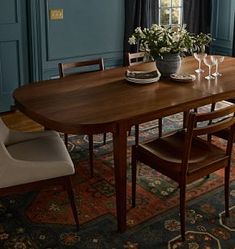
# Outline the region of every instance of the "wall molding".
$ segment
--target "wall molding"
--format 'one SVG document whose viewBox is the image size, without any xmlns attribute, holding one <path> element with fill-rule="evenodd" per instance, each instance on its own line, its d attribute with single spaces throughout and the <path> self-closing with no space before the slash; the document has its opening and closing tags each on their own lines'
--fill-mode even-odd
<svg viewBox="0 0 235 249">
<path fill-rule="evenodd" d="M 233 15 L 235 7 L 235 3 L 231 2 L 235 0 L 229 0 L 225 2 L 222 3 L 222 2 L 218 0 L 214 0 L 213 2 L 212 11 L 212 23 L 211 27 L 212 33 L 212 37 L 216 39 L 212 42 L 212 49 L 213 53 L 220 53 L 226 55 L 231 55 L 232 45 L 232 40 L 233 40 L 231 32 L 231 28 L 233 21 Z M 219 7 L 223 6 L 223 8 Z"/>
<path fill-rule="evenodd" d="M 29 28 L 28 32 L 29 42 L 29 53 L 30 69 L 29 67 L 30 73 L 30 81 L 38 81 L 43 79 L 42 66 L 42 53 L 41 32 L 41 7 L 40 0 L 28 0 L 27 2 L 28 14 L 28 24 Z"/>
<path fill-rule="evenodd" d="M 105 57 L 109 55 L 115 55 L 113 54 L 121 55 L 122 57 L 123 51 L 121 50 L 117 51 L 105 51 L 97 53 L 89 53 L 72 56 L 64 57 L 57 57 L 52 59 L 48 59 L 48 62 L 53 62 L 70 60 L 74 60 L 78 59 L 77 60 L 81 58 L 85 58 L 100 57 Z"/>
<path fill-rule="evenodd" d="M 58 70 L 56 65 L 60 62 L 65 62 L 79 60 L 87 60 L 92 59 L 96 57 L 103 57 L 107 63 L 107 67 L 111 67 L 118 66 L 122 65 L 123 53 L 121 45 L 118 45 L 112 48 L 106 48 L 105 46 L 101 46 L 101 48 L 96 50 L 92 49 L 93 50 L 85 49 L 80 51 L 75 49 L 73 53 L 58 53 L 50 51 L 52 45 L 54 46 L 53 42 L 58 42 L 54 39 L 51 40 L 51 35 L 53 35 L 54 30 L 50 28 L 49 9 L 52 8 L 57 8 L 58 6 L 62 8 L 64 3 L 60 5 L 60 1 L 54 1 L 49 2 L 49 0 L 27 0 L 28 13 L 29 23 L 29 37 L 30 71 L 30 81 L 37 81 L 46 79 L 51 78 L 48 76 L 55 76 Z M 77 1 L 73 1 L 77 6 Z M 72 9 L 72 6 L 68 7 Z M 64 25 L 62 28 L 66 28 Z"/>
</svg>

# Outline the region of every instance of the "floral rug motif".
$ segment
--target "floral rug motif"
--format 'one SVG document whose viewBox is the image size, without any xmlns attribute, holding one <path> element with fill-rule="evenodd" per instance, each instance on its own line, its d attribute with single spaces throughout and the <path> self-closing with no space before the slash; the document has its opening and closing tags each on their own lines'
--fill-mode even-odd
<svg viewBox="0 0 235 249">
<path fill-rule="evenodd" d="M 224 218 L 224 202 L 223 189 L 221 188 L 208 193 L 188 203 L 187 202 L 186 221 L 186 241 L 183 243 L 180 239 L 180 225 L 178 208 L 172 209 L 146 221 L 141 224 L 128 229 L 125 233 L 121 234 L 116 232 L 116 221 L 114 217 L 108 214 L 94 219 L 81 225 L 81 230 L 77 232 L 74 225 L 64 224 L 36 223 L 31 221 L 25 214 L 28 205 L 33 201 L 37 194 L 33 193 L 2 198 L 0 202 L 0 248 L 7 249 L 66 249 L 79 248 L 86 249 L 167 249 L 187 249 L 191 248 L 224 249 L 235 249 L 235 182 L 231 183 L 230 200 L 230 218 Z M 153 208 L 146 205 L 145 210 Z"/>
<path fill-rule="evenodd" d="M 90 177 L 88 156 L 88 145 L 85 136 L 69 136 L 70 152 L 76 167 L 76 174 L 73 178 L 76 202 L 79 209 L 79 217 L 81 225 L 81 229 L 78 233 L 75 228 L 72 214 L 66 193 L 58 187 L 51 189 L 46 189 L 39 192 L 31 192 L 24 194 L 0 198 L 0 248 L 30 249 L 36 248 L 55 249 L 59 248 L 106 249 L 129 249 L 182 248 L 235 249 L 235 168 L 234 164 L 235 154 L 232 161 L 230 199 L 230 218 L 224 218 L 224 205 L 223 188 L 219 187 L 223 185 L 223 172 L 219 171 L 188 186 L 187 194 L 186 237 L 186 242 L 182 243 L 180 239 L 179 206 L 179 193 L 177 185 L 173 181 L 144 165 L 141 165 L 138 175 L 137 196 L 136 208 L 131 208 L 131 192 L 130 169 L 128 164 L 127 204 L 128 210 L 127 220 L 128 230 L 122 234 L 116 233 L 116 216 L 112 145 L 112 137 L 109 133 L 107 145 L 102 144 L 102 135 L 94 137 L 95 141 L 94 151 L 95 155 L 94 178 Z M 147 141 L 158 136 L 158 121 L 153 121 L 140 126 L 140 141 Z M 170 117 L 165 117 L 163 122 L 164 132 L 169 132 L 182 126 L 182 115 L 178 114 Z M 226 142 L 216 138 L 212 141 L 223 148 Z M 129 146 L 134 143 L 133 129 L 132 136 L 128 137 Z M 128 149 L 128 162 L 130 162 L 130 149 Z"/>
</svg>

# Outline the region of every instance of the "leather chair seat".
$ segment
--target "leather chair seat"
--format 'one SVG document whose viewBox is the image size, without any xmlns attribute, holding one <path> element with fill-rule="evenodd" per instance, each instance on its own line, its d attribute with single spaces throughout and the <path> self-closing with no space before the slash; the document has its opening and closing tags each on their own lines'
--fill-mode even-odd
<svg viewBox="0 0 235 249">
<path fill-rule="evenodd" d="M 157 170 L 162 171 L 167 175 L 168 171 L 171 176 L 173 171 L 177 174 L 181 172 L 182 156 L 183 158 L 184 148 L 185 134 L 182 130 L 182 132 L 176 132 L 175 134 L 163 137 L 142 145 L 138 146 L 136 153 L 150 162 L 154 162 L 157 164 L 151 166 L 157 169 Z M 188 161 L 188 175 L 194 173 L 202 168 L 205 168 L 205 165 L 220 160 L 221 157 L 225 156 L 225 151 L 210 143 L 200 138 L 193 138 L 192 145 L 190 157 Z"/>
</svg>

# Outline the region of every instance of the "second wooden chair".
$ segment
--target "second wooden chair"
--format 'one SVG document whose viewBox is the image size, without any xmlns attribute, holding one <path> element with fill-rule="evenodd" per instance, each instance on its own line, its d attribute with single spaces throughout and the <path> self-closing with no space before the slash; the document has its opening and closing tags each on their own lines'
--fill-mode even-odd
<svg viewBox="0 0 235 249">
<path fill-rule="evenodd" d="M 59 63 L 58 65 L 60 78 L 66 77 L 67 75 L 71 75 L 71 70 L 78 68 L 85 67 L 92 67 L 92 69 L 88 68 L 88 70 L 84 72 L 78 71 L 80 72 L 74 72 L 73 70 L 73 74 L 80 73 L 92 72 L 96 71 L 100 71 L 104 70 L 104 63 L 103 58 L 99 58 L 99 59 L 84 61 L 75 62 L 67 63 Z M 93 164 L 94 166 L 93 153 L 93 135 L 89 135 L 88 137 L 89 141 L 89 151 L 90 169 L 91 175 L 93 178 L 94 173 Z M 68 146 L 68 134 L 64 134 L 65 144 L 67 148 Z M 103 134 L 104 138 L 104 145 L 106 142 L 106 133 Z"/>
<path fill-rule="evenodd" d="M 185 240 L 185 213 L 186 191 L 186 185 L 191 183 L 220 169 L 224 169 L 225 175 L 225 214 L 227 218 L 229 215 L 229 189 L 230 167 L 232 149 L 234 137 L 235 124 L 235 120 L 234 116 L 227 117 L 228 114 L 234 114 L 235 110 L 235 105 L 228 107 L 211 112 L 198 114 L 196 113 L 190 113 L 187 125 L 186 131 L 177 132 L 142 145 L 132 147 L 132 205 L 135 206 L 136 190 L 136 171 L 137 161 L 142 162 L 161 173 L 167 176 L 179 184 L 180 192 L 180 210 L 181 232 L 182 239 Z M 199 136 L 214 133 L 225 129 L 229 129 L 230 134 L 229 136 L 226 151 L 220 148 L 207 141 L 204 140 Z M 204 124 L 208 122 L 209 121 L 208 125 L 202 126 L 197 126 L 198 122 Z M 209 122 L 212 120 L 219 119 L 216 123 Z"/>
<path fill-rule="evenodd" d="M 145 62 L 145 52 L 138 52 L 136 53 L 127 53 L 127 64 L 128 66 L 132 66 L 140 64 L 144 62 Z M 135 125 L 135 144 L 138 145 L 139 141 L 139 125 Z M 163 136 L 162 135 L 162 118 L 160 118 L 158 119 L 158 123 L 159 137 Z"/>
</svg>

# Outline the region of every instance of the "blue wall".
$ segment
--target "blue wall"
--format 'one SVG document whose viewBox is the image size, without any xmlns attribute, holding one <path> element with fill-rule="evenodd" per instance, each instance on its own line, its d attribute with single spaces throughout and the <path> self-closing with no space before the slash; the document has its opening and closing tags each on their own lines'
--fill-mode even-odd
<svg viewBox="0 0 235 249">
<path fill-rule="evenodd" d="M 31 2 L 38 2 L 38 8 L 32 8 L 31 12 L 33 19 L 37 14 L 39 19 L 35 21 L 36 27 L 40 32 L 40 36 L 35 31 L 35 26 L 32 31 L 35 36 L 39 36 L 37 41 L 34 45 L 33 50 L 37 49 L 38 59 L 36 55 L 33 71 L 33 75 L 37 75 L 32 79 L 46 79 L 58 76 L 57 63 L 64 61 L 70 61 L 83 60 L 100 57 L 104 57 L 106 66 L 110 67 L 122 65 L 123 42 L 124 24 L 124 0 L 59 0 L 31 0 Z M 232 47 L 234 19 L 235 4 L 235 0 L 213 0 L 212 17 L 212 24 L 211 29 L 212 35 L 215 40 L 212 45 L 212 52 L 220 54 L 231 55 Z M 64 19 L 56 21 L 49 20 L 49 9 L 64 9 Z M 38 75 L 34 74 L 38 71 Z"/>
<path fill-rule="evenodd" d="M 36 66 L 39 67 L 31 69 L 39 72 L 39 79 L 46 79 L 58 76 L 58 71 L 57 66 L 59 62 L 66 61 L 70 61 L 83 60 L 100 57 L 104 58 L 106 67 L 110 67 L 117 66 L 122 64 L 123 48 L 124 22 L 124 0 L 85 0 L 46 0 L 42 1 L 32 0 L 39 3 L 40 16 L 37 12 L 38 10 L 31 6 L 31 20 L 38 24 L 37 28 L 41 35 L 35 32 L 35 27 L 32 27 L 32 33 L 37 36 L 39 40 L 36 40 L 36 44 L 32 42 L 32 50 L 36 51 L 42 62 Z M 49 20 L 49 14 L 50 9 L 63 9 L 64 13 L 64 20 Z M 34 20 L 36 15 L 38 15 L 38 19 Z M 38 46 L 41 46 L 38 52 Z"/>
<path fill-rule="evenodd" d="M 215 40 L 213 43 L 212 50 L 213 53 L 228 55 L 232 55 L 233 36 L 234 22 L 235 4 L 235 0 L 213 0 L 212 17 L 212 35 Z"/>
<path fill-rule="evenodd" d="M 10 106 L 14 104 L 12 93 L 14 89 L 28 82 L 28 63 L 27 42 L 26 5 L 26 0 L 1 0 L 0 3 L 0 112 L 4 112 L 9 110 Z"/>
</svg>

